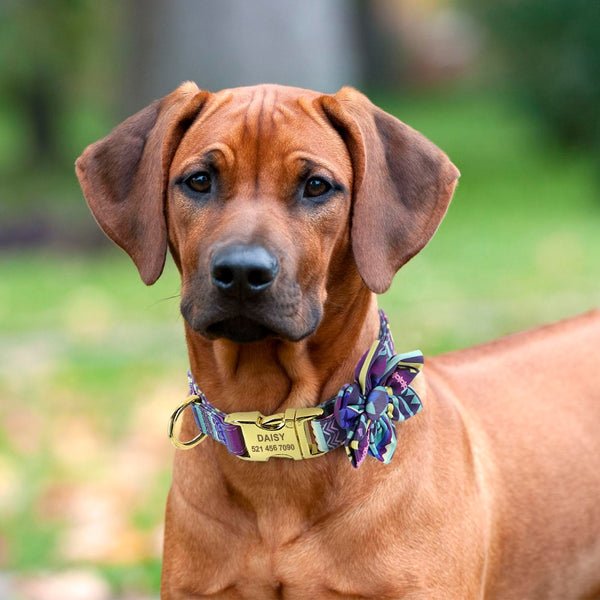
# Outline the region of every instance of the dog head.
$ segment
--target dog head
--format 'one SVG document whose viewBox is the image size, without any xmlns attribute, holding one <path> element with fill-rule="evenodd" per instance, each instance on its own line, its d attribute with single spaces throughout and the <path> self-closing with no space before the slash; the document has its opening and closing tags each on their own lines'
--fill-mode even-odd
<svg viewBox="0 0 600 600">
<path fill-rule="evenodd" d="M 182 275 L 182 313 L 190 328 L 211 339 L 225 337 L 237 342 L 252 342 L 272 335 L 295 342 L 312 334 L 321 322 L 326 302 L 339 303 L 340 290 L 362 285 L 379 294 L 388 288 L 396 271 L 428 242 L 446 213 L 459 173 L 443 152 L 416 131 L 378 108 L 357 91 L 346 87 L 333 96 L 273 84 L 208 93 L 188 82 L 119 125 L 111 134 L 87 148 L 76 163 L 77 174 L 91 210 L 105 233 L 131 256 L 146 284 L 153 284 L 161 274 L 168 246 Z"/>
</svg>

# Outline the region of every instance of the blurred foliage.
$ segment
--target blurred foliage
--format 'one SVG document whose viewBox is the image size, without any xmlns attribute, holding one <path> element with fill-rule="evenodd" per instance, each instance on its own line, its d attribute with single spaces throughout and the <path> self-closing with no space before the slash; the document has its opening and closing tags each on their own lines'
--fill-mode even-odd
<svg viewBox="0 0 600 600">
<path fill-rule="evenodd" d="M 119 30 L 122 20 L 120 3 L 89 0 L 1 0 L 0 5 L 0 161 L 0 185 L 5 209 L 11 206 L 28 209 L 34 206 L 42 209 L 78 197 L 66 182 L 73 181 L 73 162 L 85 145 L 93 139 L 105 134 L 111 121 L 110 114 L 115 104 L 116 81 L 121 68 L 117 55 L 120 48 Z"/>
<path fill-rule="evenodd" d="M 507 61 L 510 84 L 541 119 L 550 134 L 566 145 L 593 149 L 600 158 L 600 2 L 593 0 L 499 0 L 492 2 L 469 2 L 468 6 L 486 22 L 489 34 Z"/>
</svg>

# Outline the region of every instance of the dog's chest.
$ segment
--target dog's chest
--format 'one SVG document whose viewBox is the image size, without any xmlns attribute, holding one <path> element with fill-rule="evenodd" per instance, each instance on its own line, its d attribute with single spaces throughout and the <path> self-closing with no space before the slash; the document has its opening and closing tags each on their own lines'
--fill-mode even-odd
<svg viewBox="0 0 600 600">
<path fill-rule="evenodd" d="M 218 550 L 212 545 L 211 552 L 227 557 L 227 563 L 211 573 L 210 596 L 219 598 L 304 600 L 308 598 L 357 600 L 395 598 L 427 599 L 448 597 L 436 587 L 424 568 L 428 562 L 417 547 L 410 554 L 401 548 L 401 536 L 389 527 L 380 527 L 367 521 L 361 523 L 354 516 L 341 519 L 328 519 L 304 528 L 285 526 L 277 519 L 270 520 L 271 534 L 262 527 L 260 533 L 237 536 L 221 542 Z M 374 545 L 374 538 L 379 538 L 379 543 Z"/>
<path fill-rule="evenodd" d="M 254 599 L 258 598 L 294 600 L 317 598 L 325 600 L 345 598 L 358 600 L 392 598 L 400 587 L 415 591 L 416 579 L 397 574 L 392 578 L 380 562 L 383 557 L 367 557 L 353 544 L 331 544 L 322 536 L 307 535 L 288 543 L 277 549 L 270 549 L 262 543 L 249 544 L 245 552 L 239 555 L 236 561 L 238 567 L 233 586 L 235 593 L 232 598 Z M 391 578 L 394 582 L 393 590 L 390 585 Z"/>
</svg>

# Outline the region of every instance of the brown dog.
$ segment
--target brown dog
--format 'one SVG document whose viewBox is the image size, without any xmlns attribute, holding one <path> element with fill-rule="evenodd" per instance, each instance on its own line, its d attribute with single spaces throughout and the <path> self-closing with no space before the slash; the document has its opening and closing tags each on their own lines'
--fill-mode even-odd
<svg viewBox="0 0 600 600">
<path fill-rule="evenodd" d="M 243 461 L 211 439 L 190 451 L 177 451 L 167 509 L 162 598 L 334 599 L 565 599 L 600 598 L 600 317 L 596 313 L 489 344 L 431 359 L 413 386 L 423 401 L 424 411 L 397 426 L 398 449 L 389 466 L 368 458 L 356 471 L 340 448 L 309 460 Z M 182 307 L 192 374 L 211 403 L 225 413 L 258 410 L 264 415 L 320 404 L 353 379 L 353 369 L 378 334 L 379 322 L 375 294 L 387 290 L 396 271 L 428 242 L 445 213 L 459 174 L 445 154 L 414 130 L 379 109 L 352 88 L 333 95 L 269 85 L 207 93 L 188 82 L 121 124 L 109 135 L 85 150 L 76 168 L 86 198 L 102 229 L 130 255 L 147 285 L 160 277 L 168 245 L 182 276 Z M 188 409 L 185 413 L 181 437 L 192 439 L 199 431 Z"/>
</svg>

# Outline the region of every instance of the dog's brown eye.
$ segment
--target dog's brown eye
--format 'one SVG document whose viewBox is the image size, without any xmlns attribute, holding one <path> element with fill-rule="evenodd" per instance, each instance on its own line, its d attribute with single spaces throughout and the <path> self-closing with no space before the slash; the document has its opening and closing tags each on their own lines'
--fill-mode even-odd
<svg viewBox="0 0 600 600">
<path fill-rule="evenodd" d="M 185 184 L 194 191 L 201 193 L 206 193 L 210 192 L 211 188 L 211 178 L 209 172 L 199 172 L 192 175 L 185 180 Z"/>
<path fill-rule="evenodd" d="M 321 196 L 327 193 L 332 187 L 330 183 L 324 179 L 317 177 L 312 177 L 305 183 L 304 193 L 304 197 L 316 197 Z"/>
</svg>

